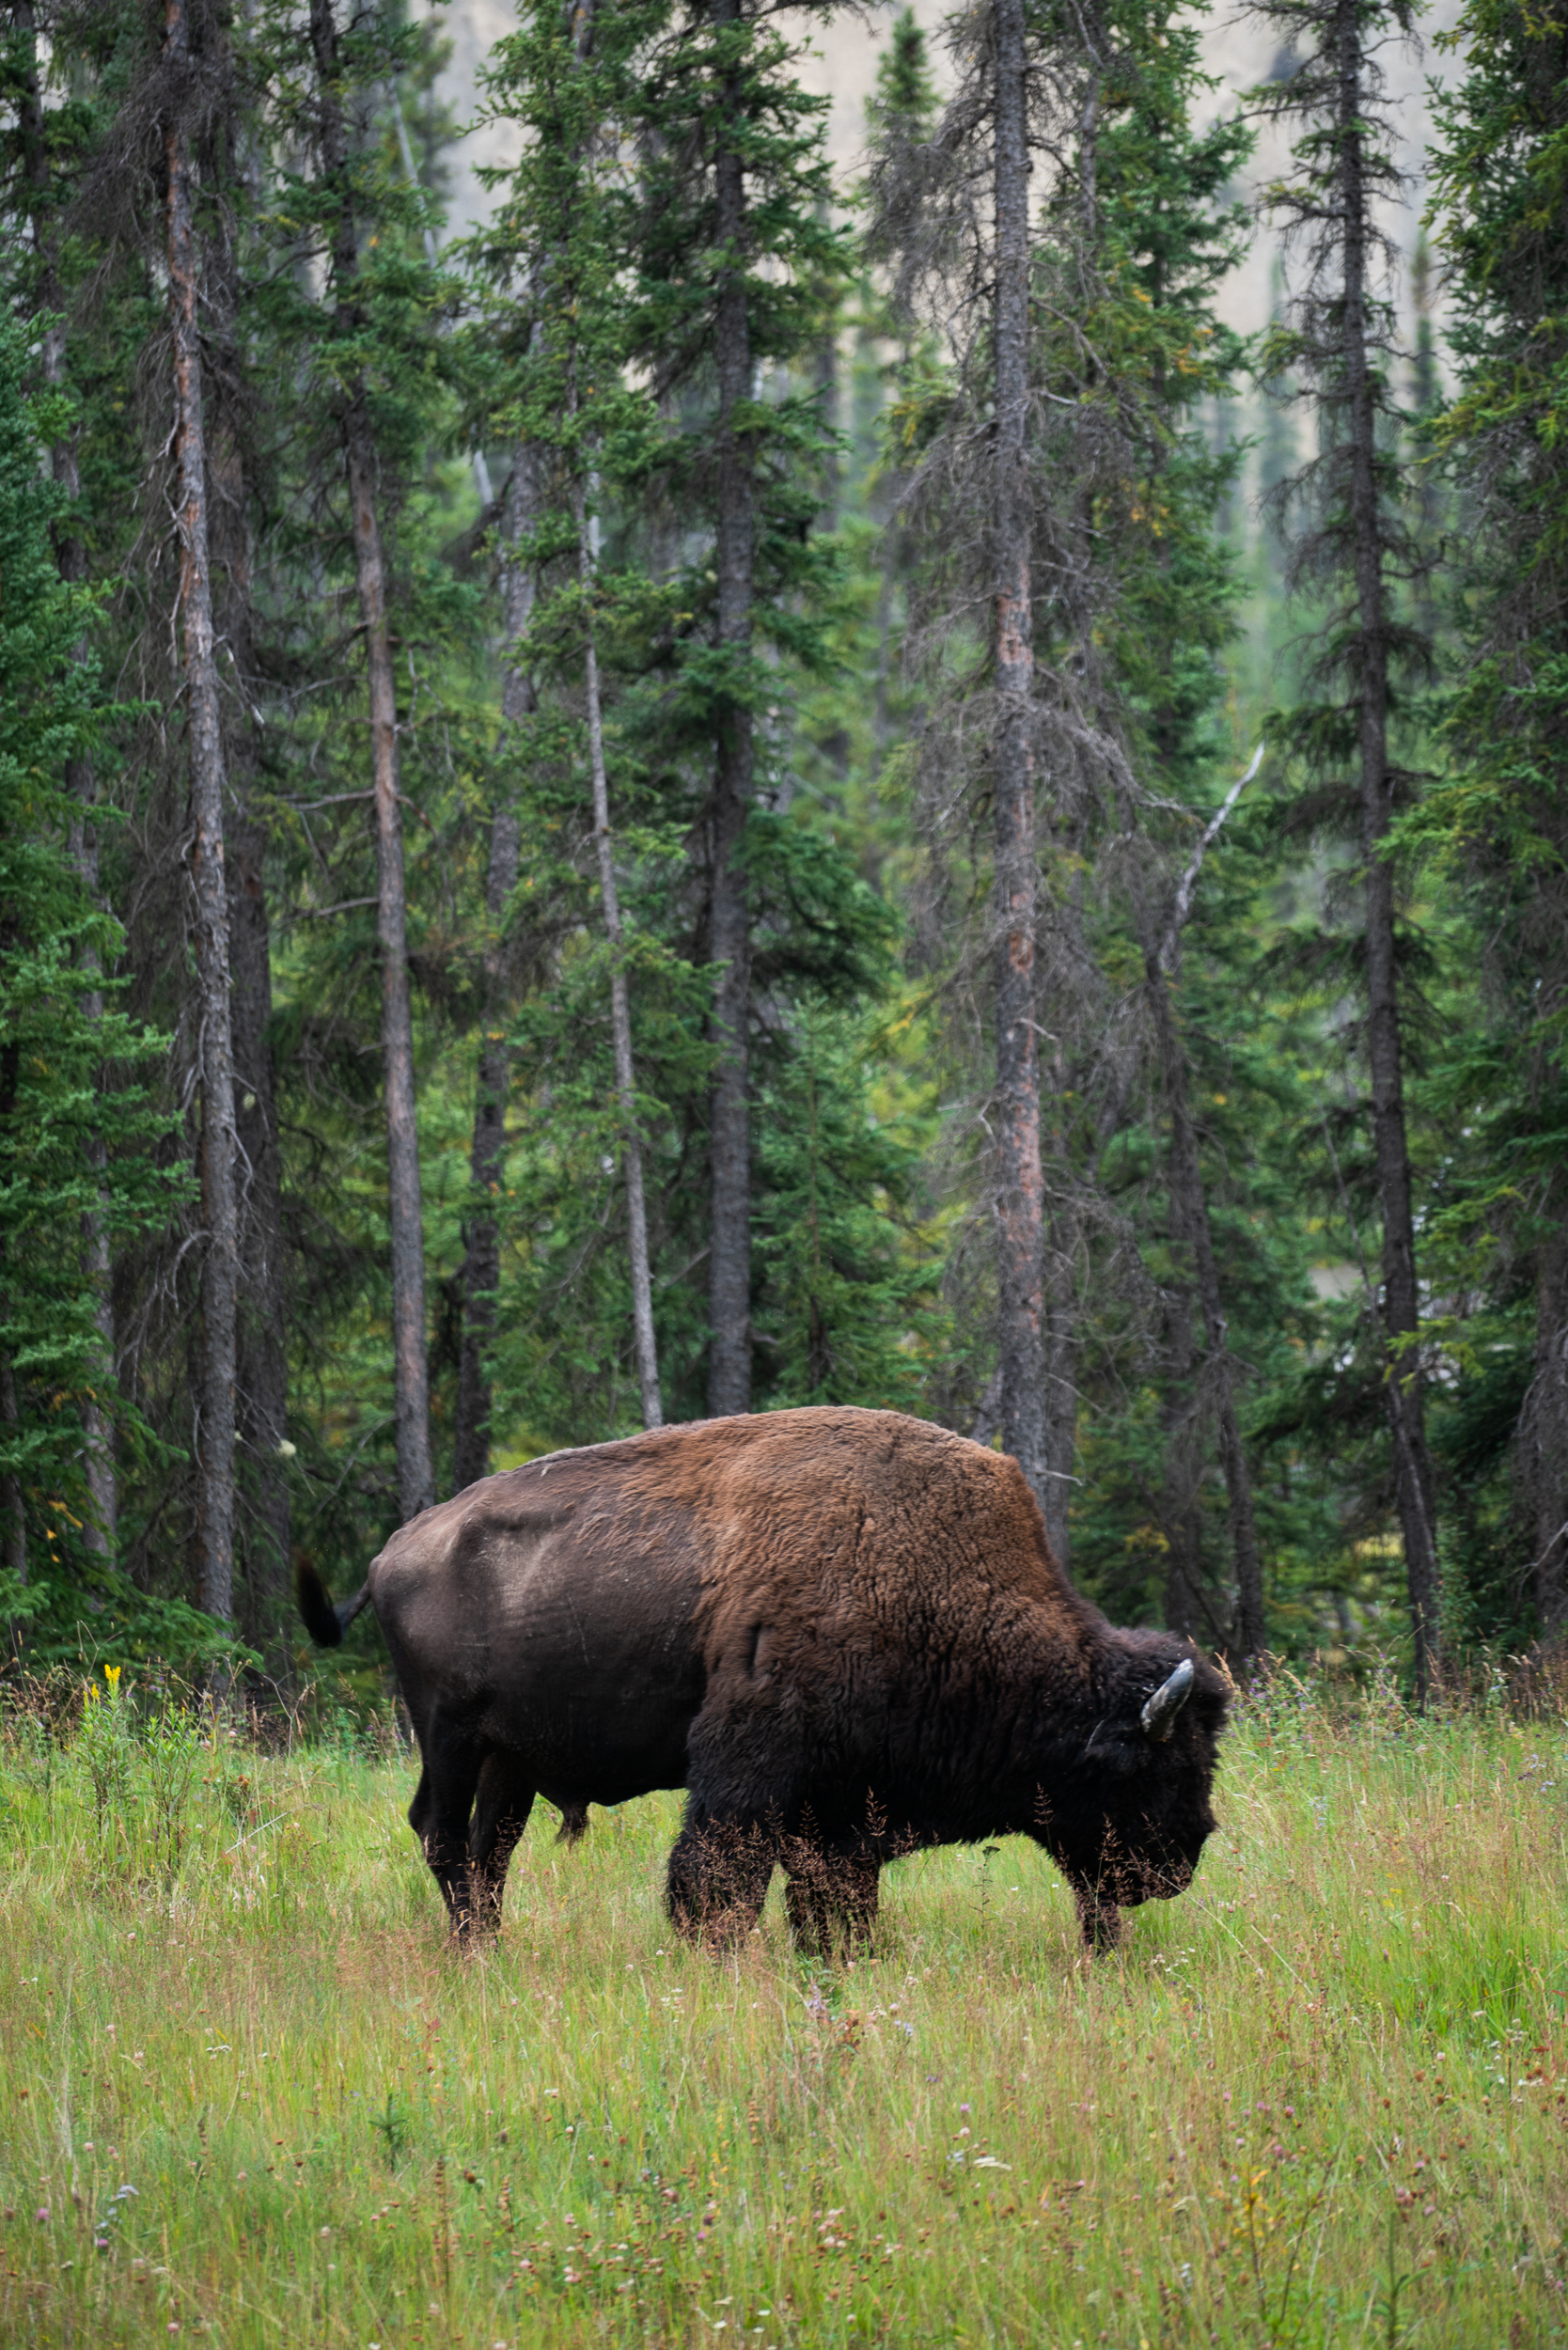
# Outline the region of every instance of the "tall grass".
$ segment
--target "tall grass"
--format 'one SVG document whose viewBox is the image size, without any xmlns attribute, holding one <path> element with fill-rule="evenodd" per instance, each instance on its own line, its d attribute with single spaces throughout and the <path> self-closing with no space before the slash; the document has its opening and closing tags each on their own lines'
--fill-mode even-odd
<svg viewBox="0 0 1568 2350">
<path fill-rule="evenodd" d="M 1544 2343 L 1568 2335 L 1567 1741 L 1561 1727 L 1486 1713 L 1414 1722 L 1389 1702 L 1340 1721 L 1299 1691 L 1250 1709 L 1226 1744 L 1218 1834 L 1187 1897 L 1137 1913 L 1119 1956 L 1086 1960 L 1065 1889 L 1026 1842 L 916 1856 L 888 1872 L 878 1953 L 832 1972 L 791 1953 L 776 1891 L 759 1934 L 724 1965 L 676 1943 L 659 1904 L 678 1799 L 659 1796 L 603 1817 L 577 1852 L 559 1851 L 541 1810 L 515 1860 L 501 1943 L 472 1961 L 445 1947 L 435 1891 L 403 1822 L 411 1762 L 322 1750 L 270 1760 L 172 1704 L 148 1725 L 105 1695 L 63 1729 L 12 1719 L 0 1758 L 1 2342 L 268 2345 L 537 2344 L 968 2345 Z"/>
</svg>

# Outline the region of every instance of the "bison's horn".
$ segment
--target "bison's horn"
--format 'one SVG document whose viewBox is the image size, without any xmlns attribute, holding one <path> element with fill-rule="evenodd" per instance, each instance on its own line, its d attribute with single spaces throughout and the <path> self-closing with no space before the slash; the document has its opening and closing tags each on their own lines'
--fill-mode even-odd
<svg viewBox="0 0 1568 2350">
<path fill-rule="evenodd" d="M 1195 1668 L 1190 1658 L 1181 1661 L 1167 1680 L 1149 1698 L 1141 1712 L 1141 1725 L 1148 1736 L 1155 1742 L 1164 1743 L 1171 1736 L 1177 1716 L 1190 1694 L 1195 1677 Z"/>
</svg>

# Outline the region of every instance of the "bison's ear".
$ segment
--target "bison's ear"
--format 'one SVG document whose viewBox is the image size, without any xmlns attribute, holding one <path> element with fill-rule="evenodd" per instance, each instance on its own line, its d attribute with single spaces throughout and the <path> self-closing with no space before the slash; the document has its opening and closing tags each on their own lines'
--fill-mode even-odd
<svg viewBox="0 0 1568 2350">
<path fill-rule="evenodd" d="M 1191 1658 L 1184 1658 L 1175 1668 L 1171 1674 L 1150 1697 L 1142 1709 L 1139 1721 L 1146 1735 L 1155 1743 L 1165 1743 L 1170 1738 L 1178 1716 L 1190 1695 L 1195 1678 L 1195 1668 Z"/>
</svg>

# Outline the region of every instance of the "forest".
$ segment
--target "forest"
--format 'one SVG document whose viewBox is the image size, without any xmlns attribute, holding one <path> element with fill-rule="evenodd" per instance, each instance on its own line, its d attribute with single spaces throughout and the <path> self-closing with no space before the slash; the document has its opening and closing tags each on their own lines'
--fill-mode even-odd
<svg viewBox="0 0 1568 2350">
<path fill-rule="evenodd" d="M 291 1675 L 297 1564 L 346 1593 L 395 1526 L 489 1471 L 663 1423 L 821 1402 L 907 1410 L 1016 1455 L 1076 1584 L 1117 1620 L 1185 1630 L 1246 1675 L 1277 1657 L 1400 1675 L 1415 1694 L 1562 1637 L 1568 1582 L 1568 21 L 1516 0 L 1466 0 L 1441 48 L 1415 266 L 1401 252 L 1409 165 L 1387 74 L 1421 39 L 1416 0 L 1255 0 L 1276 63 L 1232 105 L 1204 70 L 1203 10 L 1170 0 L 975 0 L 933 32 L 888 14 L 858 163 L 837 168 L 800 58 L 832 16 L 825 0 L 525 0 L 482 70 L 483 216 L 454 222 L 443 22 L 387 0 L 5 0 L 0 163 L 0 1605 L 13 1668 L 125 1657 Z M 1278 247 L 1273 322 L 1248 339 L 1224 322 L 1226 279 L 1260 237 Z M 1261 136 L 1286 160 L 1256 201 L 1240 192 Z"/>
</svg>

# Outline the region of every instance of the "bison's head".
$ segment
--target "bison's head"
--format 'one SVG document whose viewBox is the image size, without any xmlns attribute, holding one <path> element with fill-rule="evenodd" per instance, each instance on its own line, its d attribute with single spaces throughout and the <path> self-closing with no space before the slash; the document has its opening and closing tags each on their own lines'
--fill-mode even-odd
<svg viewBox="0 0 1568 2350">
<path fill-rule="evenodd" d="M 1095 1693 L 1098 1717 L 1089 1726 L 1080 1758 L 1043 1837 L 1085 1904 L 1106 1909 L 1182 1893 L 1190 1884 L 1205 1841 L 1216 1825 L 1210 1800 L 1218 1743 L 1227 1714 L 1228 1687 L 1222 1676 L 1186 1645 L 1165 1636 L 1121 1635 L 1107 1658 Z"/>
</svg>

